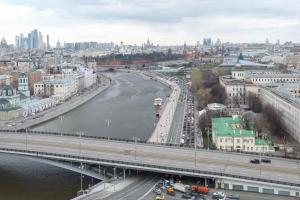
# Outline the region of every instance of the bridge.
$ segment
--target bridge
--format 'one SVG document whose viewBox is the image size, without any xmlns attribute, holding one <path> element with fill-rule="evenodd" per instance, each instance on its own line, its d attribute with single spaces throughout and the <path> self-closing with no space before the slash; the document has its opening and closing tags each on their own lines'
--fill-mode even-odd
<svg viewBox="0 0 300 200">
<path fill-rule="evenodd" d="M 299 160 L 286 159 L 277 157 L 271 157 L 272 163 L 265 163 L 258 165 L 249 163 L 250 159 L 258 158 L 257 155 L 228 152 L 214 151 L 209 151 L 201 149 L 164 145 L 152 143 L 113 139 L 101 137 L 87 136 L 72 134 L 67 134 L 43 132 L 34 131 L 28 132 L 19 132 L 2 130 L 0 134 L 0 152 L 41 158 L 101 165 L 112 166 L 120 168 L 142 170 L 162 173 L 186 175 L 186 176 L 205 177 L 219 180 L 244 181 L 254 183 L 260 183 L 265 185 L 285 187 L 300 192 L 300 173 Z"/>
</svg>

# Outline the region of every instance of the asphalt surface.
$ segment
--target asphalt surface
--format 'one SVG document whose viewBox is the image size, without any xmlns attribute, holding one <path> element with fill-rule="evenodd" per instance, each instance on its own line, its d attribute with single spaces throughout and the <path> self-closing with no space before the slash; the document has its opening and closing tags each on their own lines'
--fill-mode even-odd
<svg viewBox="0 0 300 200">
<path fill-rule="evenodd" d="M 221 191 L 225 193 L 227 195 L 233 194 L 237 194 L 239 195 L 241 200 L 299 200 L 299 198 L 295 197 L 291 197 L 274 195 L 258 193 L 246 192 L 233 191 L 215 190 L 217 191 Z M 178 192 L 177 191 L 175 196 L 171 196 L 164 193 L 165 200 L 183 200 L 185 199 L 181 197 L 183 193 Z M 153 193 L 149 193 L 143 200 L 153 200 L 156 198 L 156 194 L 152 192 Z M 205 195 L 206 199 L 207 200 L 212 200 L 212 196 L 210 195 Z"/>
<path fill-rule="evenodd" d="M 184 113 L 184 103 L 178 102 L 177 104 L 176 111 L 175 111 L 172 123 L 169 134 L 168 133 L 167 143 L 176 144 L 180 144 L 180 143 L 182 136 L 183 117 Z"/>
<path fill-rule="evenodd" d="M 103 199 L 106 200 L 133 200 L 144 199 L 143 196 L 149 191 L 153 192 L 151 190 L 151 189 L 159 180 L 160 178 L 157 176 L 143 176 L 142 178 L 137 181 L 118 192 L 114 193 L 106 198 Z"/>
<path fill-rule="evenodd" d="M 194 149 L 179 148 L 145 144 L 137 144 L 117 141 L 86 138 L 63 136 L 32 134 L 24 134 L 0 133 L 0 146 L 3 148 L 8 148 L 39 151 L 40 152 L 55 153 L 78 156 L 80 155 L 95 158 L 113 160 L 118 160 L 130 162 L 136 162 L 140 164 L 153 164 L 166 167 L 177 167 L 187 169 L 199 169 L 207 171 L 228 173 L 236 175 L 240 175 L 255 178 L 263 178 L 271 180 L 295 183 L 300 183 L 300 172 L 299 161 L 276 158 L 272 158 L 272 163 L 268 164 L 263 163 L 259 165 L 249 163 L 249 160 L 258 157 L 254 155 L 245 154 L 202 150 L 198 149 L 196 153 L 196 164 L 195 161 L 195 154 Z"/>
</svg>

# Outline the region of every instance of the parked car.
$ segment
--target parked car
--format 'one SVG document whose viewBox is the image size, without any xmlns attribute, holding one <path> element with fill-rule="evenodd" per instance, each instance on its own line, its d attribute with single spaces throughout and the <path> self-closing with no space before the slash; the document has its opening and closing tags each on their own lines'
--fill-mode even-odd
<svg viewBox="0 0 300 200">
<path fill-rule="evenodd" d="M 255 164 L 260 164 L 260 160 L 258 159 L 252 159 L 251 161 L 250 159 L 250 163 Z"/>
<path fill-rule="evenodd" d="M 264 159 L 261 159 L 261 162 L 267 163 L 271 163 L 271 160 L 266 158 L 262 158 Z"/>
</svg>

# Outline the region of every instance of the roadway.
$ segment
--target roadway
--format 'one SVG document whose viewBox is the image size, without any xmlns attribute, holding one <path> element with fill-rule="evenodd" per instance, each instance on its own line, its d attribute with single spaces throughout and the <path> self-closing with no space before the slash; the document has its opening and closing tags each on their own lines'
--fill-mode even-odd
<svg viewBox="0 0 300 200">
<path fill-rule="evenodd" d="M 167 167 L 183 168 L 186 172 L 189 170 L 198 170 L 218 173 L 222 173 L 253 178 L 260 178 L 270 180 L 286 182 L 300 184 L 300 172 L 299 161 L 279 158 L 272 158 L 272 164 L 262 164 L 258 165 L 249 163 L 249 160 L 259 157 L 255 155 L 202 150 L 198 149 L 195 156 L 195 151 L 192 149 L 145 144 L 134 143 L 90 138 L 54 135 L 36 134 L 27 134 L 0 133 L 0 148 L 6 148 L 36 151 L 41 152 L 67 155 L 74 156 L 82 156 L 93 159 L 105 159 L 111 161 L 129 162 L 138 165 L 144 164 L 147 165 L 154 165 L 166 168 Z M 157 167 L 157 171 L 163 172 L 163 169 Z"/>
</svg>

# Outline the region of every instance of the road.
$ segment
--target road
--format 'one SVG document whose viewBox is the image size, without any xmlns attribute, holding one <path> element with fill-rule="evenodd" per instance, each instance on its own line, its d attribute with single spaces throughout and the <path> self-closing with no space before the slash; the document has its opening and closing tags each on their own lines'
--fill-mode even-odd
<svg viewBox="0 0 300 200">
<path fill-rule="evenodd" d="M 255 155 L 232 153 L 228 153 L 215 151 L 197 150 L 196 157 L 193 149 L 189 149 L 156 145 L 142 144 L 138 144 L 108 140 L 103 140 L 91 138 L 54 135 L 30 134 L 22 134 L 0 133 L 0 147 L 3 148 L 25 149 L 42 152 L 79 156 L 79 155 L 91 158 L 114 160 L 136 163 L 140 164 L 155 165 L 166 167 L 174 167 L 183 168 L 187 170 L 192 170 L 199 169 L 206 171 L 224 173 L 254 178 L 260 178 L 277 181 L 281 181 L 300 184 L 300 173 L 299 162 L 294 160 L 289 160 L 278 158 L 272 158 L 272 163 L 257 165 L 249 163 L 249 160 L 258 157 Z"/>
<path fill-rule="evenodd" d="M 273 195 L 258 193 L 247 192 L 231 191 L 217 190 L 220 191 L 225 192 L 226 195 L 234 194 L 238 194 L 239 195 L 241 200 L 299 200 L 299 198 L 295 197 L 290 197 Z M 165 199 L 166 200 L 184 200 L 182 197 L 182 193 L 177 192 L 175 196 L 171 196 L 166 194 L 164 195 Z M 142 200 L 154 200 L 156 196 L 154 193 L 150 193 Z M 212 200 L 212 199 L 211 195 L 207 195 L 206 198 L 208 200 Z"/>
<path fill-rule="evenodd" d="M 183 123 L 184 107 L 184 103 L 178 101 L 175 113 L 173 119 L 169 134 L 168 133 L 167 143 L 176 144 L 180 144 L 180 141 L 182 137 L 182 129 Z"/>
<path fill-rule="evenodd" d="M 142 176 L 139 180 L 128 186 L 122 190 L 118 192 L 114 193 L 106 198 L 103 199 L 105 200 L 134 200 L 142 200 L 144 195 L 145 194 L 158 182 L 160 178 L 157 176 L 149 175 L 147 176 Z"/>
</svg>

